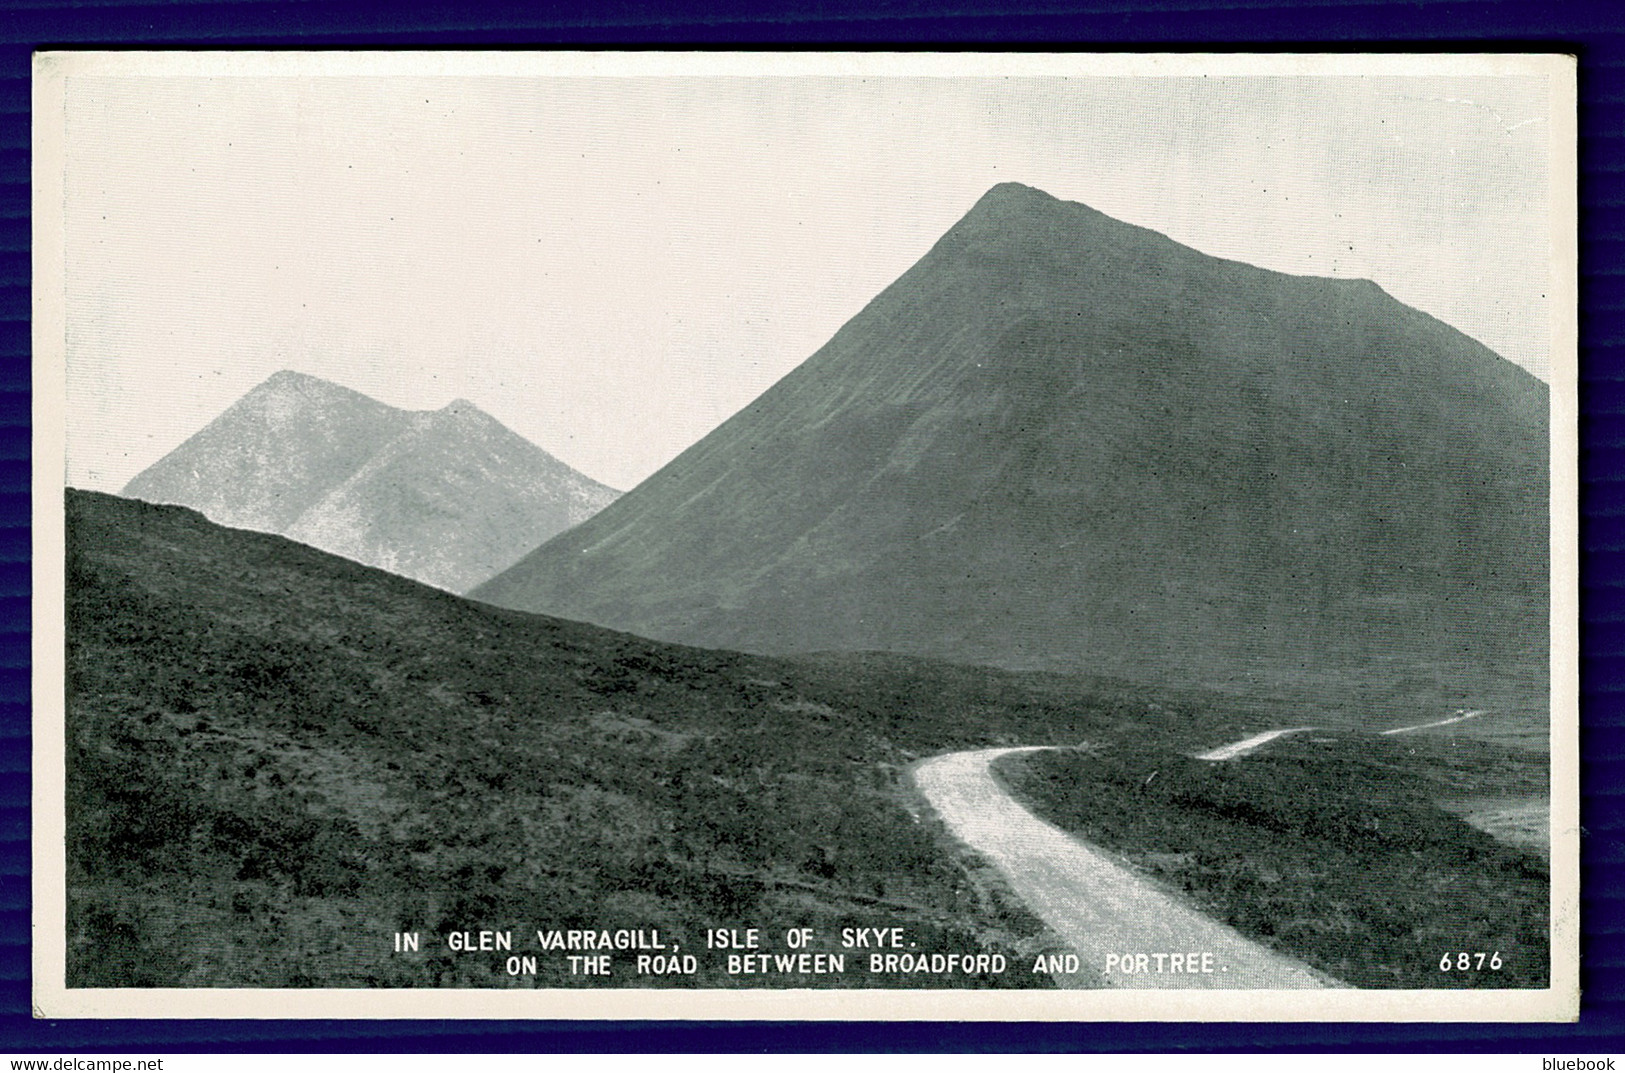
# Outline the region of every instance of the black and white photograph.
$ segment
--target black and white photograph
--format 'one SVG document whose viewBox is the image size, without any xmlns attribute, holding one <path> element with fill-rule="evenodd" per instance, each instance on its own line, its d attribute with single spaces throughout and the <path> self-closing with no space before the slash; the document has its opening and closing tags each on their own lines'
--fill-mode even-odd
<svg viewBox="0 0 1625 1073">
<path fill-rule="evenodd" d="M 1554 55 L 53 52 L 34 66 L 35 1007 L 49 1016 L 1565 1020 L 1579 1004 L 1575 63 Z"/>
</svg>

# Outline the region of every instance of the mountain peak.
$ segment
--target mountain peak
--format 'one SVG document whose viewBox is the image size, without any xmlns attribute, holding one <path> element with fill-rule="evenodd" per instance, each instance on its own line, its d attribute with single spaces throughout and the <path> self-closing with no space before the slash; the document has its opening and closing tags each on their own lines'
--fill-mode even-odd
<svg viewBox="0 0 1625 1073">
<path fill-rule="evenodd" d="M 1305 660 L 1359 668 L 1386 645 L 1425 661 L 1496 644 L 1493 615 L 1513 624 L 1505 638 L 1536 636 L 1545 589 L 1546 397 L 1542 386 L 1459 333 L 1359 283 L 1290 276 L 1199 252 L 1168 237 L 1019 183 L 998 183 L 924 255 L 790 375 L 598 517 L 556 538 L 478 590 L 479 599 L 689 644 L 776 653 L 859 648 L 999 665 L 1146 674 L 1212 685 L 1252 671 L 1301 675 Z"/>
<path fill-rule="evenodd" d="M 478 432 L 489 433 L 498 430 L 511 434 L 513 433 L 497 419 L 469 400 L 459 397 L 439 409 L 427 415 L 437 423 L 443 422 L 462 430 L 463 434 Z"/>
<path fill-rule="evenodd" d="M 251 398 L 279 407 L 298 404 L 296 400 L 302 399 L 328 405 L 343 405 L 347 402 L 353 405 L 383 406 L 361 393 L 333 382 L 308 374 L 288 369 L 276 372 L 249 392 L 244 401 Z"/>
<path fill-rule="evenodd" d="M 1064 202 L 1043 190 L 1016 181 L 1006 181 L 995 184 L 979 200 L 978 204 L 989 205 L 1005 203 L 1031 204 L 1035 205 L 1050 204 L 1063 204 Z"/>
<path fill-rule="evenodd" d="M 384 404 L 352 389 L 303 373 L 284 369 L 270 376 L 208 425 L 129 482 L 125 496 L 192 507 L 219 524 L 274 533 L 444 588 L 461 590 L 485 580 L 558 532 L 594 514 L 618 494 L 565 465 L 463 397 L 435 410 L 406 410 Z"/>
<path fill-rule="evenodd" d="M 1003 182 L 991 187 L 944 237 L 946 249 L 967 247 L 1026 260 L 1044 251 L 1062 259 L 1076 258 L 1085 248 L 1097 255 L 1107 251 L 1156 251 L 1167 255 L 1186 248 L 1159 233 L 1109 216 L 1083 203 L 1064 200 L 1039 189 L 1017 182 Z"/>
<path fill-rule="evenodd" d="M 1040 189 L 1017 182 L 1003 182 L 993 186 L 980 198 L 967 215 L 966 220 L 989 215 L 1003 217 L 1025 216 L 1058 219 L 1108 221 L 1126 227 L 1134 226 L 1115 219 L 1081 202 L 1065 200 Z"/>
<path fill-rule="evenodd" d="M 328 390 L 344 390 L 339 385 L 312 375 L 289 369 L 284 369 L 275 373 L 262 383 L 261 387 L 274 388 L 293 388 L 297 389 L 314 388 Z"/>
<path fill-rule="evenodd" d="M 1094 211 L 1081 204 L 1064 201 L 1042 190 L 1016 182 L 1004 182 L 995 185 L 982 195 L 964 218 L 964 222 L 974 222 L 980 220 L 1003 223 L 1025 218 L 1053 218 L 1059 213 L 1065 213 L 1081 209 L 1093 215 Z"/>
</svg>

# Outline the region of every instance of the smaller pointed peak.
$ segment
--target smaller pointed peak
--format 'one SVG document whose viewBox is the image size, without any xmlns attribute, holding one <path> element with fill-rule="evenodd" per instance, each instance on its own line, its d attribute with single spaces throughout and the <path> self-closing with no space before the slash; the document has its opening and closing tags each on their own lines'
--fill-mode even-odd
<svg viewBox="0 0 1625 1073">
<path fill-rule="evenodd" d="M 393 409 L 362 393 L 322 378 L 292 370 L 284 369 L 272 375 L 238 401 L 255 406 L 269 406 L 282 409 L 306 407 L 352 409 Z"/>
<path fill-rule="evenodd" d="M 445 422 L 449 422 L 468 428 L 506 428 L 501 423 L 470 400 L 459 397 L 431 414 L 434 419 Z"/>
<path fill-rule="evenodd" d="M 289 369 L 283 369 L 273 374 L 260 385 L 260 389 L 310 391 L 314 390 L 329 393 L 340 392 L 349 390 L 331 382 L 308 374 Z"/>
</svg>

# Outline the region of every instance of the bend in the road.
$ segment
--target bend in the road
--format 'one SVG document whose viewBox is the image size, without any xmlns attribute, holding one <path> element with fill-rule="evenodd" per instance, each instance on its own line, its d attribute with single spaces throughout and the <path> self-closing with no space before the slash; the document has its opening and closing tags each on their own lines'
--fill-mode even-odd
<svg viewBox="0 0 1625 1073">
<path fill-rule="evenodd" d="M 1338 985 L 1309 967 L 1249 939 L 1228 926 L 1212 920 L 1099 850 L 1035 816 L 1012 798 L 991 772 L 990 765 L 1003 756 L 1038 751 L 1044 747 L 985 749 L 944 755 L 921 762 L 912 771 L 917 786 L 955 836 L 989 860 L 1003 875 L 1020 899 L 1109 986 L 1133 988 L 1303 989 Z M 1171 971 L 1173 965 L 1194 965 L 1196 971 Z"/>
</svg>

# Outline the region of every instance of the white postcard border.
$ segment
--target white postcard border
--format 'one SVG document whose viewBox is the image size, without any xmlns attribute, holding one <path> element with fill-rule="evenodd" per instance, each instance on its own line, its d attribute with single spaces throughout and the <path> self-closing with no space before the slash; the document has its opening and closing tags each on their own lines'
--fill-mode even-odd
<svg viewBox="0 0 1625 1073">
<path fill-rule="evenodd" d="M 1556 1021 L 1576 1019 L 1579 1007 L 1578 502 L 1576 94 L 1574 57 L 1565 55 L 1463 54 L 1003 54 L 658 52 L 126 52 L 36 53 L 33 88 L 33 816 L 33 1004 L 37 1018 L 241 1018 L 861 1020 L 1224 1021 Z M 358 76 L 880 76 L 1213 76 L 1538 75 L 1548 79 L 1552 202 L 1551 445 L 1551 648 L 1552 986 L 1543 990 L 1180 991 L 744 990 L 621 989 L 475 990 L 68 989 L 65 985 L 65 819 L 63 813 L 65 354 L 63 175 L 65 78 L 90 74 L 107 77 Z"/>
</svg>

